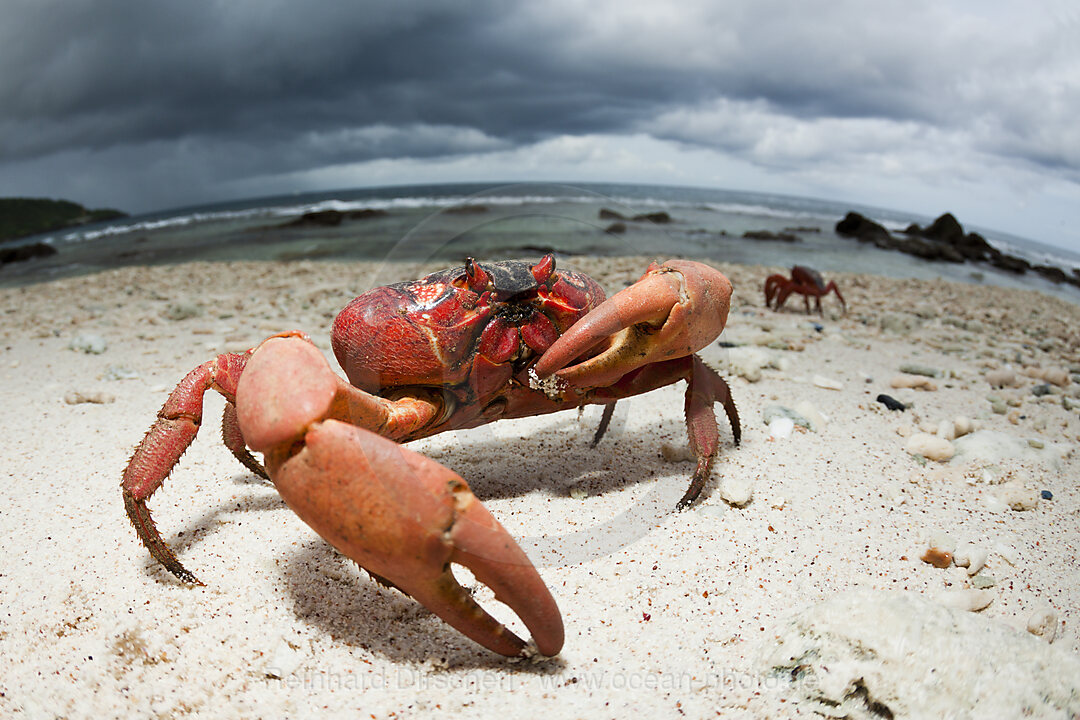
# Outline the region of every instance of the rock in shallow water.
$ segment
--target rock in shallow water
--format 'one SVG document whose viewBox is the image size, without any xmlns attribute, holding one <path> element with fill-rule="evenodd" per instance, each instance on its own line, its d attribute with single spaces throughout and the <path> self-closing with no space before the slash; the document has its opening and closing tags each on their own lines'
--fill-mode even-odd
<svg viewBox="0 0 1080 720">
<path fill-rule="evenodd" d="M 872 591 L 845 592 L 799 612 L 778 630 L 777 638 L 763 646 L 758 663 L 763 672 L 792 691 L 803 704 L 798 709 L 830 716 L 877 720 L 884 717 L 909 718 L 1069 717 L 1080 712 L 1080 658 L 997 621 L 947 607 L 913 594 Z"/>
</svg>

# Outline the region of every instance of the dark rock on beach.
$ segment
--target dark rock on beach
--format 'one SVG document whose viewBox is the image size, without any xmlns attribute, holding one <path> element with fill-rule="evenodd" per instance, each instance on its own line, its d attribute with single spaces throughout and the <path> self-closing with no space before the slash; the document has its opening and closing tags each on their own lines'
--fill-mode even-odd
<svg viewBox="0 0 1080 720">
<path fill-rule="evenodd" d="M 639 222 L 649 222 L 661 224 L 665 224 L 671 222 L 671 217 L 667 212 L 663 211 L 654 212 L 635 215 L 629 218 L 616 211 L 606 208 L 600 208 L 598 215 L 600 220 L 609 220 Z"/>
<path fill-rule="evenodd" d="M 14 247 L 0 249 L 0 264 L 5 264 L 13 262 L 20 262 L 36 258 L 54 255 L 58 252 L 54 246 L 44 242 L 37 242 Z"/>
<path fill-rule="evenodd" d="M 334 210 L 311 211 L 283 224 L 282 227 L 333 227 L 340 226 L 344 220 L 363 220 L 386 216 L 388 214 L 385 210 L 377 209 L 362 209 L 353 211 L 345 212 Z"/>
<path fill-rule="evenodd" d="M 906 405 L 891 396 L 883 393 L 877 396 L 876 401 L 882 404 L 891 411 L 902 411 L 906 410 Z"/>
<path fill-rule="evenodd" d="M 959 263 L 967 261 L 987 263 L 998 269 L 1022 275 L 1030 270 L 1056 283 L 1066 282 L 1080 287 L 1080 273 L 1074 272 L 1071 276 L 1060 268 L 1042 265 L 1033 265 L 1022 258 L 1004 253 L 991 245 L 987 240 L 977 233 L 965 231 L 957 219 L 950 213 L 945 213 L 925 228 L 912 222 L 897 238 L 881 225 L 855 212 L 849 212 L 836 226 L 837 234 L 864 242 L 870 242 L 882 249 L 895 250 L 931 261 L 943 261 Z"/>
<path fill-rule="evenodd" d="M 284 227 L 295 227 L 314 226 L 331 227 L 340 225 L 345 218 L 345 214 L 339 211 L 333 210 L 307 212 L 297 218 L 282 225 Z"/>
<path fill-rule="evenodd" d="M 615 234 L 621 234 L 626 232 L 627 228 L 626 223 L 619 221 L 610 224 L 605 228 L 605 232 Z"/>
<path fill-rule="evenodd" d="M 379 218 L 388 216 L 389 213 L 386 210 L 370 208 L 366 208 L 348 212 L 348 220 L 362 220 Z"/>
<path fill-rule="evenodd" d="M 467 204 L 465 205 L 459 205 L 446 208 L 443 212 L 446 214 L 455 215 L 470 215 L 483 214 L 488 212 L 487 206 L 476 204 Z"/>
<path fill-rule="evenodd" d="M 771 241 L 778 241 L 791 243 L 800 241 L 799 237 L 791 233 L 785 232 L 777 233 L 765 230 L 760 230 L 756 231 L 748 231 L 744 232 L 742 237 L 748 239 Z"/>
<path fill-rule="evenodd" d="M 882 242 L 887 245 L 891 239 L 889 232 L 881 225 L 855 212 L 849 212 L 842 220 L 837 223 L 835 230 L 840 236 L 852 237 L 862 242 L 872 242 L 876 244 Z"/>
</svg>

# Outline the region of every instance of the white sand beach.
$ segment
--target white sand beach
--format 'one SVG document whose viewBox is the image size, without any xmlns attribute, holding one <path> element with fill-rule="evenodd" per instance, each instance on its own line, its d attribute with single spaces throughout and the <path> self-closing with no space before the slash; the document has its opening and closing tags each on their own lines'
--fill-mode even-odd
<svg viewBox="0 0 1080 720">
<path fill-rule="evenodd" d="M 206 586 L 184 586 L 150 558 L 125 516 L 119 483 L 125 464 L 167 395 L 185 373 L 220 352 L 248 349 L 273 332 L 303 328 L 331 360 L 328 329 L 339 308 L 370 285 L 417 277 L 434 266 L 301 262 L 215 263 L 129 268 L 0 291 L 0 422 L 4 480 L 0 488 L 0 715 L 7 717 L 508 717 L 521 709 L 546 718 L 704 717 L 1075 717 L 1080 711 L 1080 306 L 1027 291 L 835 273 L 849 312 L 828 296 L 823 317 L 805 315 L 797 297 L 779 314 L 763 307 L 762 283 L 775 268 L 721 265 L 736 287 L 727 330 L 701 357 L 728 377 L 743 423 L 741 446 L 721 418 L 721 450 L 702 498 L 686 512 L 672 512 L 694 469 L 684 450 L 683 387 L 674 386 L 620 403 L 611 430 L 595 450 L 589 447 L 600 409 L 503 422 L 409 444 L 459 473 L 533 560 L 563 612 L 567 643 L 555 659 L 508 660 L 477 646 L 400 592 L 383 588 L 321 540 L 282 503 L 272 486 L 242 468 L 220 442 L 221 397 L 208 395 L 205 427 L 164 487 L 148 502 L 164 538 Z M 637 278 L 652 258 L 576 258 L 567 264 L 594 275 L 611 293 Z M 477 600 L 521 634 L 525 628 L 479 586 Z M 774 420 L 777 405 L 799 414 L 810 428 Z M 911 406 L 892 412 L 874 398 L 883 392 Z"/>
</svg>

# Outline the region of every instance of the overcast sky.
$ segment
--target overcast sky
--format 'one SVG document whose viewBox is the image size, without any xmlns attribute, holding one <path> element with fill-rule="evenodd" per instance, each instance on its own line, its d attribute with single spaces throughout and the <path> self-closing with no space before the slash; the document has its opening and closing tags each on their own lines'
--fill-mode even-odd
<svg viewBox="0 0 1080 720">
<path fill-rule="evenodd" d="M 1080 250 L 1080 6 L 1072 0 L 910 0 L 906 2 L 851 0 L 693 0 L 673 4 L 651 0 L 533 1 L 210 0 L 0 0 L 0 195 L 60 197 L 137 212 L 243 197 L 346 187 L 462 181 L 623 181 L 776 192 L 862 203 L 926 215 L 952 210 L 962 221 Z"/>
</svg>

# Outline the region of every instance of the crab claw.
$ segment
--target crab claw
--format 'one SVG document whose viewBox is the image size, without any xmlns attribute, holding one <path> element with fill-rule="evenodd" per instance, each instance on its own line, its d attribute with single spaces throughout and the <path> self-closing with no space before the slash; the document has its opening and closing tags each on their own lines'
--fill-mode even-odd
<svg viewBox="0 0 1080 720">
<path fill-rule="evenodd" d="M 524 654 L 526 643 L 488 614 L 454 578 L 451 562 L 466 567 L 520 617 L 533 636 L 538 652 L 551 657 L 561 650 L 564 639 L 562 619 L 555 602 L 532 564 L 510 535 L 477 500 L 463 479 L 438 463 L 374 433 L 333 418 L 333 399 L 340 382 L 313 345 L 298 342 L 263 344 L 270 353 L 255 352 L 237 390 L 237 411 L 246 439 L 253 449 L 265 452 L 266 469 L 286 504 L 324 539 L 384 583 L 404 591 L 462 633 L 492 651 L 509 656 Z"/>
<path fill-rule="evenodd" d="M 661 265 L 653 263 L 638 282 L 609 298 L 576 323 L 545 352 L 533 369 L 540 381 L 555 375 L 566 386 L 577 388 L 609 386 L 630 371 L 651 363 L 690 355 L 705 347 L 719 336 L 726 324 L 732 290 L 730 282 L 722 273 L 702 263 L 683 260 L 670 260 Z M 588 358 L 576 364 L 575 360 L 582 357 Z M 598 347 L 602 351 L 589 357 Z"/>
</svg>

